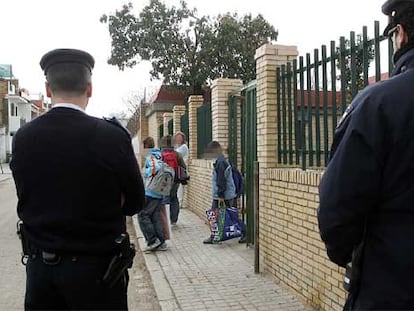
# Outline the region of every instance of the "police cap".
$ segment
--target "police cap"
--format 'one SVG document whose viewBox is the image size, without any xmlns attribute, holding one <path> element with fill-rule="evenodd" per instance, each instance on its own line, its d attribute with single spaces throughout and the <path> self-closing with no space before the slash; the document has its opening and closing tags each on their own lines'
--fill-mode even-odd
<svg viewBox="0 0 414 311">
<path fill-rule="evenodd" d="M 398 24 L 398 16 L 409 6 L 414 6 L 414 0 L 387 0 L 382 6 L 382 11 L 385 15 L 389 16 L 389 23 L 385 29 L 383 34 L 387 37 L 389 30 Z"/>
<path fill-rule="evenodd" d="M 75 49 L 56 49 L 51 51 L 50 51 L 43 56 L 40 61 L 40 65 L 45 74 L 46 75 L 49 68 L 54 65 L 64 63 L 77 63 L 86 66 L 91 72 L 95 62 L 93 57 L 88 53 L 84 51 Z"/>
</svg>

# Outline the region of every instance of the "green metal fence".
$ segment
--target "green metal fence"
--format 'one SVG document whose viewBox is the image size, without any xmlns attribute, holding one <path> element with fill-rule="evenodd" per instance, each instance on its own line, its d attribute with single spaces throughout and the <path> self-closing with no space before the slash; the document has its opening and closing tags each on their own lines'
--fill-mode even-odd
<svg viewBox="0 0 414 311">
<path fill-rule="evenodd" d="M 256 81 L 252 81 L 242 90 L 241 131 L 241 145 L 242 159 L 241 170 L 245 179 L 245 198 L 244 202 L 245 204 L 244 209 L 246 214 L 247 234 L 248 243 L 253 243 L 254 239 L 254 225 L 255 219 L 254 215 L 255 211 L 254 200 L 254 164 L 257 159 L 257 110 L 256 85 Z"/>
<path fill-rule="evenodd" d="M 205 104 L 197 108 L 197 142 L 198 158 L 204 157 L 205 149 L 207 145 L 212 139 L 212 123 L 211 104 Z"/>
<path fill-rule="evenodd" d="M 181 132 L 182 132 L 186 135 L 187 141 L 187 146 L 189 143 L 188 144 L 189 138 L 189 118 L 188 111 L 186 111 L 185 114 L 182 115 L 180 119 L 181 128 Z"/>
<path fill-rule="evenodd" d="M 232 164 L 237 165 L 238 153 L 238 136 L 239 132 L 238 127 L 239 119 L 238 112 L 238 108 L 239 100 L 240 96 L 234 95 L 229 95 L 228 112 L 228 150 L 229 160 Z"/>
<path fill-rule="evenodd" d="M 158 140 L 162 137 L 164 136 L 164 126 L 162 123 L 159 127 L 158 132 L 159 135 Z"/>
<path fill-rule="evenodd" d="M 322 167 L 327 164 L 329 151 L 337 123 L 350 101 L 355 97 L 359 90 L 371 83 L 382 79 L 381 68 L 381 42 L 388 44 L 385 55 L 388 65 L 387 71 L 392 72 L 392 42 L 380 34 L 380 23 L 376 21 L 374 25 L 373 39 L 368 39 L 368 29 L 365 25 L 360 35 L 351 32 L 348 40 L 341 36 L 338 47 L 336 41 L 331 41 L 329 55 L 327 46 L 323 45 L 320 50 L 315 48 L 312 57 L 309 53 L 277 69 L 276 75 L 277 135 L 278 163 L 291 166 L 299 166 L 304 170 L 310 167 Z M 371 64 L 375 65 L 372 79 L 369 78 Z"/>
<path fill-rule="evenodd" d="M 173 131 L 173 126 L 174 120 L 172 119 L 168 121 L 168 133 L 169 135 L 173 135 L 174 134 Z"/>
</svg>

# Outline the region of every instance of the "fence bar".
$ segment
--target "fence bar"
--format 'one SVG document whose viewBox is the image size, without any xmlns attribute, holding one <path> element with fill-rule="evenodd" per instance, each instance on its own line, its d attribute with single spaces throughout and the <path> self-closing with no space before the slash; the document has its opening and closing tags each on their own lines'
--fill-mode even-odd
<svg viewBox="0 0 414 311">
<path fill-rule="evenodd" d="M 319 76 L 319 51 L 318 49 L 314 49 L 314 60 L 315 64 L 314 73 L 314 77 L 315 99 L 315 127 L 316 149 L 316 165 L 319 166 L 321 165 L 321 141 L 320 118 L 320 109 Z"/>
<path fill-rule="evenodd" d="M 357 80 L 357 74 L 356 53 L 356 47 L 355 32 L 351 30 L 350 35 L 350 54 L 351 60 L 350 64 L 351 80 L 351 89 L 350 87 L 351 94 L 351 98 L 355 97 L 358 91 Z"/>
<path fill-rule="evenodd" d="M 296 103 L 292 101 L 292 67 L 291 63 L 287 63 L 287 93 L 288 115 L 288 137 L 289 159 L 289 164 L 292 165 L 293 163 L 293 130 L 292 109 L 292 105 L 295 105 Z"/>
<path fill-rule="evenodd" d="M 307 53 L 306 56 L 306 63 L 307 69 L 306 67 L 307 83 L 307 98 L 308 118 L 307 122 L 308 128 L 308 136 L 309 154 L 308 152 L 309 160 L 309 166 L 312 167 L 313 165 L 313 140 L 312 107 L 312 92 L 311 87 L 312 89 L 311 70 L 311 58 L 309 53 Z"/>
<path fill-rule="evenodd" d="M 329 144 L 329 140 L 328 117 L 328 93 L 327 70 L 327 50 L 326 45 L 322 45 L 322 78 L 323 100 L 323 125 L 324 129 L 323 133 L 324 143 L 324 164 L 326 165 L 328 161 Z"/>
<path fill-rule="evenodd" d="M 298 144 L 298 133 L 300 136 L 300 131 L 298 119 L 298 91 L 297 93 L 298 80 L 297 76 L 298 70 L 297 65 L 298 67 L 297 61 L 295 58 L 293 61 L 293 84 L 294 88 L 293 95 L 293 99 L 294 119 L 295 136 L 294 134 L 295 141 L 295 149 L 296 165 L 299 165 L 300 163 Z"/>
<path fill-rule="evenodd" d="M 340 56 L 339 60 L 341 75 L 340 73 L 341 79 L 341 109 L 342 114 L 345 112 L 346 108 L 347 95 L 346 90 L 347 86 L 346 75 L 346 55 L 345 39 L 344 37 L 340 37 Z"/>
<path fill-rule="evenodd" d="M 299 59 L 300 84 L 300 98 L 301 122 L 299 137 L 301 144 L 300 146 L 302 150 L 301 154 L 302 160 L 302 169 L 306 171 L 306 164 L 307 166 L 306 159 L 306 142 L 305 121 L 305 108 L 304 110 L 305 102 L 304 81 L 304 60 L 303 56 L 300 56 Z"/>
<path fill-rule="evenodd" d="M 286 101 L 286 79 L 282 79 L 282 118 L 283 138 L 283 164 L 287 164 L 287 131 L 286 116 L 287 112 Z M 281 67 L 282 73 L 282 77 L 286 77 L 286 65 L 282 65 Z"/>
<path fill-rule="evenodd" d="M 282 146 L 281 139 L 282 141 L 281 118 L 281 95 L 280 91 L 281 83 L 281 72 L 279 66 L 276 70 L 276 87 L 277 107 L 277 137 L 278 143 L 277 141 L 278 153 L 278 163 L 282 163 Z"/>
<path fill-rule="evenodd" d="M 377 21 L 375 21 L 374 26 L 374 32 L 375 40 L 374 38 L 375 50 L 375 56 L 376 76 L 376 81 L 380 81 L 381 79 L 381 73 L 380 54 L 380 29 L 379 22 Z"/>
<path fill-rule="evenodd" d="M 331 52 L 330 50 L 331 58 L 331 79 L 332 99 L 332 135 L 334 135 L 336 126 L 337 124 L 337 107 L 336 86 L 336 82 L 337 78 L 336 73 L 336 50 L 335 41 L 331 41 Z"/>
<path fill-rule="evenodd" d="M 389 76 L 390 76 L 394 68 L 393 59 L 394 50 L 393 43 L 390 37 L 387 41 L 388 43 L 388 60 L 389 58 L 388 66 L 388 70 Z"/>
<path fill-rule="evenodd" d="M 368 82 L 369 68 L 368 48 L 368 42 L 367 27 L 365 26 L 363 26 L 363 36 L 362 41 L 363 55 L 362 63 L 363 67 L 363 83 L 364 87 L 368 85 L 369 81 Z"/>
</svg>

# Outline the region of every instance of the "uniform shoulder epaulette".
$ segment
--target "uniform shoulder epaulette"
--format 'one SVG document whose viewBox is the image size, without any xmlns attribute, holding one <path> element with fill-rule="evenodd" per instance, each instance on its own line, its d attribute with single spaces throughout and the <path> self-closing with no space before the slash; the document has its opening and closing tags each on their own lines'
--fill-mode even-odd
<svg viewBox="0 0 414 311">
<path fill-rule="evenodd" d="M 124 131 L 124 133 L 126 133 L 129 138 L 131 138 L 131 134 L 129 130 L 123 126 L 119 120 L 115 117 L 107 118 L 109 117 L 103 117 L 103 121 L 104 120 L 116 126 Z"/>
</svg>

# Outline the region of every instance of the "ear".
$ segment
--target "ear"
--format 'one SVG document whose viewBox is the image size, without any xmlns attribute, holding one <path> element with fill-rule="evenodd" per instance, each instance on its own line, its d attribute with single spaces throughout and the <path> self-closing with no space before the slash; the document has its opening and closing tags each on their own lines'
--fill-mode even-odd
<svg viewBox="0 0 414 311">
<path fill-rule="evenodd" d="M 399 38 L 401 46 L 402 45 L 404 45 L 408 43 L 408 35 L 404 27 L 400 24 L 398 24 L 397 27 L 397 37 Z"/>
<path fill-rule="evenodd" d="M 92 83 L 89 83 L 88 85 L 87 92 L 86 94 L 88 98 L 92 97 Z"/>
<path fill-rule="evenodd" d="M 48 82 L 45 82 L 45 86 L 46 92 L 47 97 L 51 98 L 52 94 L 50 87 Z"/>
</svg>

